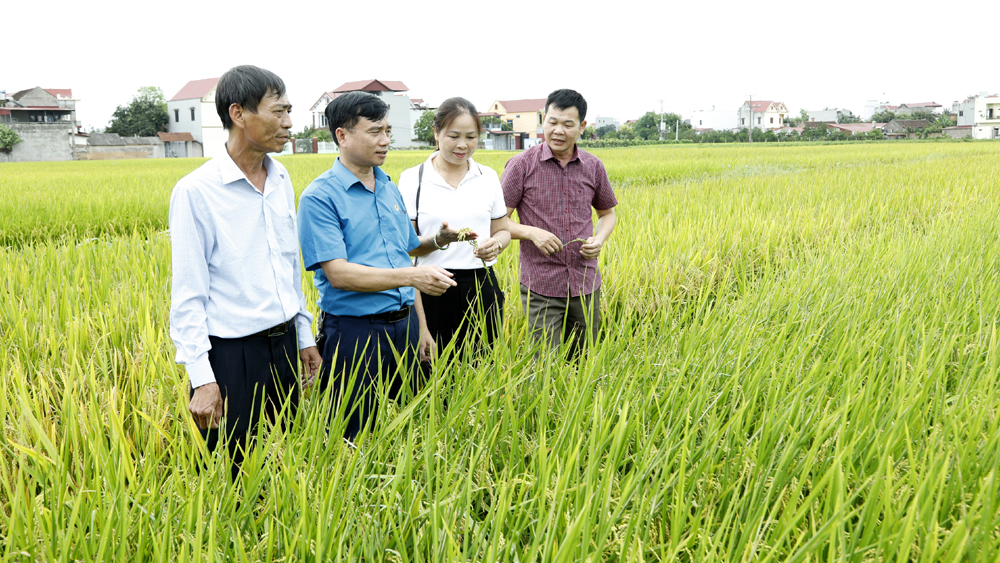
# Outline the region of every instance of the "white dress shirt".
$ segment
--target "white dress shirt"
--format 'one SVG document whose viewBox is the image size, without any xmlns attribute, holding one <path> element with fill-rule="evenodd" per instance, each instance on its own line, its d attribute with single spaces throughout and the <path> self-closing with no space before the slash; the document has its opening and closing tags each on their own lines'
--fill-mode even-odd
<svg viewBox="0 0 1000 563">
<path fill-rule="evenodd" d="M 492 220 L 503 218 L 507 211 L 499 177 L 495 170 L 487 166 L 482 166 L 469 158 L 469 169 L 457 188 L 453 187 L 445 181 L 433 166 L 432 159 L 440 153 L 434 152 L 424 163 L 422 181 L 419 180 L 419 166 L 408 169 L 401 173 L 398 184 L 399 189 L 405 201 L 410 220 L 417 220 L 421 236 L 433 235 L 440 229 L 442 222 L 447 222 L 450 229 L 470 228 L 477 233 L 479 243 L 490 237 Z M 418 265 L 435 265 L 447 269 L 475 269 L 483 267 L 483 261 L 476 257 L 472 245 L 466 242 L 454 242 L 445 250 L 436 250 L 418 258 Z M 417 214 L 416 194 L 419 183 L 420 187 L 419 218 Z M 488 267 L 496 263 L 496 259 L 485 262 Z"/>
<path fill-rule="evenodd" d="M 220 154 L 180 180 L 172 191 L 169 213 L 172 261 L 170 335 L 176 346 L 176 362 L 185 366 L 193 388 L 216 381 L 208 357 L 210 335 L 223 338 L 239 338 L 256 333 L 295 318 L 299 349 L 315 346 L 311 330 L 312 317 L 307 308 L 302 286 L 293 188 L 288 173 L 282 164 L 265 155 L 263 162 L 267 172 L 263 194 L 254 187 L 224 148 Z"/>
</svg>

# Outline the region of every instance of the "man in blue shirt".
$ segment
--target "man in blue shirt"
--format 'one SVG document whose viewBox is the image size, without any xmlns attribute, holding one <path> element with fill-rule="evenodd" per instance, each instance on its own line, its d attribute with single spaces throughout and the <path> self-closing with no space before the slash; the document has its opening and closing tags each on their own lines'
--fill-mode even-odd
<svg viewBox="0 0 1000 563">
<path fill-rule="evenodd" d="M 369 93 L 353 92 L 337 97 L 325 110 L 328 125 L 341 152 L 333 167 L 316 178 L 299 197 L 299 239 L 306 269 L 313 272 L 321 313 L 322 367 L 320 375 L 321 388 L 326 390 L 332 373 L 338 391 L 348 400 L 342 404 L 347 418 L 344 436 L 350 441 L 375 418 L 378 383 L 386 384 L 390 398 L 395 396 L 407 379 L 415 382 L 418 353 L 422 359 L 434 352 L 434 343 L 426 328 L 419 292 L 437 296 L 455 284 L 449 272 L 436 266 L 412 267 L 408 253 L 421 244 L 411 224 L 401 195 L 391 179 L 380 169 L 389 150 L 391 129 L 387 104 Z"/>
</svg>

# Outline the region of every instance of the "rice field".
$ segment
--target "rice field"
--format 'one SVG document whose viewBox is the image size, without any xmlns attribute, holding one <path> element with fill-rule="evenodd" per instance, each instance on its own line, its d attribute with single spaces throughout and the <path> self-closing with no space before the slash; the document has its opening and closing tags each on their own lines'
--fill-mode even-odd
<svg viewBox="0 0 1000 563">
<path fill-rule="evenodd" d="M 672 561 L 695 562 L 770 561 L 995 561 L 1000 553 L 1000 142 L 764 146 L 666 146 L 592 151 L 604 160 L 619 198 L 618 228 L 602 254 L 604 323 L 601 340 L 579 364 L 544 359 L 536 363 L 517 296 L 516 252 L 505 252 L 497 269 L 508 296 L 503 337 L 481 362 L 437 363 L 433 382 L 406 403 L 390 405 L 355 452 L 326 434 L 327 396 L 308 391 L 289 433 L 265 427 L 235 487 L 223 453 L 204 457 L 187 406 L 188 383 L 167 333 L 170 267 L 167 201 L 174 183 L 202 160 L 175 160 L 4 164 L 0 169 L 0 543 L 1 561 Z M 299 191 L 333 162 L 330 154 L 281 157 Z M 385 168 L 393 177 L 428 154 L 392 152 Z M 501 171 L 511 153 L 480 153 L 478 160 Z M 307 298 L 316 302 L 310 276 L 304 276 Z"/>
</svg>

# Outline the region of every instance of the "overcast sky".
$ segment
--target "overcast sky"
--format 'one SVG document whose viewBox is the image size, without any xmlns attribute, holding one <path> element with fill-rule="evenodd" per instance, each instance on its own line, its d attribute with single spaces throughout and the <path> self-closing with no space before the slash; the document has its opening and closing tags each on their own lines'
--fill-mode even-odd
<svg viewBox="0 0 1000 563">
<path fill-rule="evenodd" d="M 308 110 L 321 94 L 345 82 L 372 78 L 404 81 L 412 95 L 435 105 L 451 95 L 468 97 L 482 112 L 496 99 L 542 98 L 556 88 L 575 88 L 588 99 L 590 121 L 599 114 L 624 121 L 660 107 L 684 115 L 696 109 L 737 109 L 747 97 L 785 102 L 791 111 L 839 106 L 860 113 L 869 98 L 898 103 L 935 101 L 945 106 L 976 92 L 1000 90 L 1000 51 L 995 33 L 976 24 L 1000 18 L 1000 4 L 995 0 L 972 0 L 950 4 L 873 0 L 736 2 L 732 1 L 640 2 L 634 0 L 497 2 L 344 1 L 224 2 L 177 0 L 157 2 L 56 0 L 32 11 L 22 25 L 4 21 L 0 59 L 0 89 L 11 93 L 35 86 L 72 89 L 83 127 L 106 126 L 116 106 L 127 104 L 140 86 L 159 86 L 169 100 L 190 80 L 217 77 L 233 65 L 252 64 L 274 71 L 286 81 L 297 132 L 310 121 Z"/>
</svg>

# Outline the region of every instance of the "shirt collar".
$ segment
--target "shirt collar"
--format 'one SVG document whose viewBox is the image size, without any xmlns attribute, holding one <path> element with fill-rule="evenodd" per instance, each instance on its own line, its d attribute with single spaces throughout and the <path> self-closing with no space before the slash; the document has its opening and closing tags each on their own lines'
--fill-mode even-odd
<svg viewBox="0 0 1000 563">
<path fill-rule="evenodd" d="M 468 160 L 469 166 L 469 170 L 466 175 L 467 178 L 470 174 L 474 176 L 482 176 L 481 166 L 470 157 Z M 432 169 L 436 173 L 437 173 L 432 161 L 434 157 L 440 153 L 440 149 L 432 153 L 425 162 L 426 166 Z"/>
<path fill-rule="evenodd" d="M 543 141 L 541 144 L 542 145 L 541 154 L 539 160 L 542 161 L 550 159 L 554 159 L 555 157 L 547 143 Z M 569 161 L 570 162 L 577 160 L 579 155 L 579 150 L 578 146 L 574 143 L 574 148 L 573 155 Z"/>
<path fill-rule="evenodd" d="M 333 165 L 332 170 L 334 178 L 338 181 L 345 191 L 357 184 L 364 185 L 358 177 L 352 172 L 344 166 L 338 157 Z M 374 166 L 373 171 L 376 182 L 376 187 L 380 184 L 388 183 L 390 180 L 389 176 L 378 167 Z"/>
<path fill-rule="evenodd" d="M 241 180 L 246 180 L 249 185 L 250 182 L 245 173 L 242 171 L 229 154 L 226 146 L 224 143 L 223 150 L 217 158 L 219 168 L 222 178 L 223 184 L 229 184 Z M 263 163 L 269 179 L 272 175 L 272 173 L 277 168 L 272 166 L 271 157 L 265 153 Z M 279 173 L 277 174 L 284 180 L 284 174 Z"/>
</svg>

